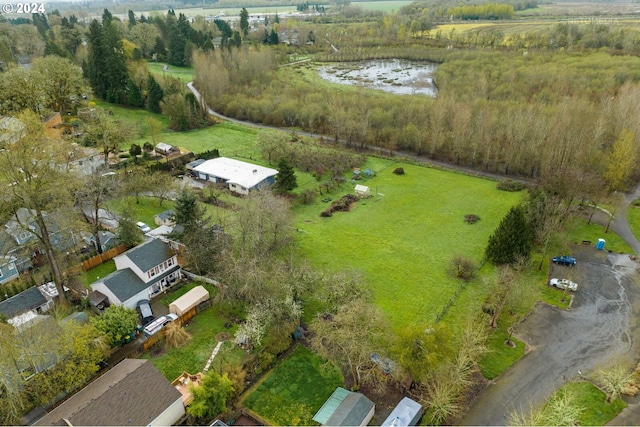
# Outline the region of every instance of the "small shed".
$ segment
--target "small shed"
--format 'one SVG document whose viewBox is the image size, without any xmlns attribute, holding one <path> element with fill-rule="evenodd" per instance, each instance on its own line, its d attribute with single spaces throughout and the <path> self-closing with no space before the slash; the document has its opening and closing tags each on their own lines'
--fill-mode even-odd
<svg viewBox="0 0 640 427">
<path fill-rule="evenodd" d="M 155 152 L 159 154 L 166 155 L 170 154 L 174 152 L 178 152 L 179 151 L 176 147 L 169 144 L 163 143 L 165 142 L 159 142 L 155 147 Z"/>
<path fill-rule="evenodd" d="M 355 186 L 355 193 L 359 198 L 363 198 L 370 197 L 370 190 L 368 186 L 360 185 L 359 184 Z"/>
<path fill-rule="evenodd" d="M 313 420 L 325 426 L 366 426 L 373 417 L 375 410 L 375 404 L 363 394 L 349 391 L 339 386 L 313 417 Z"/>
<path fill-rule="evenodd" d="M 387 419 L 380 425 L 384 427 L 399 426 L 416 426 L 422 415 L 422 406 L 417 402 L 407 397 L 404 397 L 393 410 Z"/>
<path fill-rule="evenodd" d="M 210 298 L 209 292 L 202 286 L 196 286 L 188 292 L 182 296 L 169 305 L 169 312 L 180 316 L 194 307 Z"/>
</svg>

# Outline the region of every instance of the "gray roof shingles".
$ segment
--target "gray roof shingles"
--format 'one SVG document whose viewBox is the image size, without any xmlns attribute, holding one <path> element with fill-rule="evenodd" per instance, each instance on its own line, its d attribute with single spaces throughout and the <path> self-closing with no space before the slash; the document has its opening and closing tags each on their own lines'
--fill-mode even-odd
<svg viewBox="0 0 640 427">
<path fill-rule="evenodd" d="M 169 246 L 159 239 L 153 239 L 128 251 L 123 255 L 127 256 L 141 271 L 145 272 L 167 260 L 173 256 L 173 252 Z"/>
<path fill-rule="evenodd" d="M 153 281 L 146 283 L 141 280 L 132 270 L 128 268 L 114 272 L 105 277 L 102 281 L 121 302 L 123 303 L 133 296 L 146 289 L 156 282 L 180 268 L 177 264 L 172 267 L 161 274 L 155 276 Z"/>
<path fill-rule="evenodd" d="M 73 425 L 102 426 L 124 426 L 128 425 L 139 426 L 148 425 L 174 403 L 181 398 L 181 394 L 148 360 L 134 359 L 126 359 L 90 384 L 38 421 L 35 425 L 65 425 L 64 418 Z"/>
<path fill-rule="evenodd" d="M 4 301 L 0 302 L 0 313 L 4 314 L 8 319 L 13 317 L 34 309 L 46 303 L 46 299 L 38 289 L 36 286 L 34 286 Z"/>
</svg>

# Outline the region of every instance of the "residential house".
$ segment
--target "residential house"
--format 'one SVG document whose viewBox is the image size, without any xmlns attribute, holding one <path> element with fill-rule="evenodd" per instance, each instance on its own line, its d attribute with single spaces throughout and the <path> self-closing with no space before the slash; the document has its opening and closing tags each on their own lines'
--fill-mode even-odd
<svg viewBox="0 0 640 427">
<path fill-rule="evenodd" d="M 349 391 L 341 387 L 338 387 L 315 415 L 312 419 L 317 422 L 325 426 L 366 426 L 373 417 L 375 410 L 375 404 L 365 396 L 363 394 Z"/>
<path fill-rule="evenodd" d="M 117 246 L 117 236 L 113 232 L 106 230 L 98 232 L 99 238 L 99 243 L 103 253 L 114 247 Z M 81 235 L 84 242 L 89 247 L 93 250 L 97 250 L 97 246 L 94 235 L 86 232 L 82 232 Z"/>
<path fill-rule="evenodd" d="M 37 287 L 33 286 L 5 300 L 0 302 L 0 313 L 8 319 L 8 323 L 17 326 L 26 323 L 35 318 L 39 315 L 48 311 L 53 305 L 53 299 L 47 299 Z"/>
<path fill-rule="evenodd" d="M 169 426 L 179 423 L 185 416 L 185 409 L 180 392 L 148 360 L 138 359 L 125 359 L 100 377 L 79 391 L 36 422 L 36 426 L 62 425 L 107 426 Z"/>
<path fill-rule="evenodd" d="M 165 225 L 170 226 L 175 224 L 173 220 L 173 218 L 175 214 L 174 210 L 167 210 L 162 212 L 155 215 L 154 217 L 154 221 L 157 226 L 161 226 Z"/>
<path fill-rule="evenodd" d="M 20 207 L 12 218 L 4 226 L 0 233 L 0 255 L 15 257 L 14 261 L 19 273 L 36 265 L 42 265 L 46 262 L 44 258 L 44 252 L 36 235 L 40 233 L 40 229 L 35 219 L 35 211 Z M 74 236 L 70 229 L 59 226 L 65 222 L 51 214 L 43 213 L 44 219 L 52 246 L 59 251 L 65 251 L 71 248 L 76 244 Z"/>
<path fill-rule="evenodd" d="M 159 239 L 152 238 L 141 244 L 114 258 L 117 271 L 95 282 L 91 286 L 92 290 L 99 292 L 107 297 L 111 305 L 123 305 L 129 308 L 135 308 L 138 301 L 142 299 L 149 299 L 170 287 L 181 277 L 181 273 L 176 252 L 170 245 Z"/>
<path fill-rule="evenodd" d="M 191 169 L 198 179 L 218 183 L 227 184 L 229 189 L 233 192 L 245 195 L 251 191 L 270 186 L 275 182 L 275 177 L 278 172 L 277 170 L 233 159 L 220 157 L 202 162 Z"/>
<path fill-rule="evenodd" d="M 16 264 L 17 258 L 14 256 L 0 256 L 0 285 L 4 284 L 19 277 L 19 273 Z"/>
</svg>

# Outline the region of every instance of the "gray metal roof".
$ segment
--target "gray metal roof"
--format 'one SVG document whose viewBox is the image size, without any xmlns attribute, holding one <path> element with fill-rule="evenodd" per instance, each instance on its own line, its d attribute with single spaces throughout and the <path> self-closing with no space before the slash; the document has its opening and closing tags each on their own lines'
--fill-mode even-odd
<svg viewBox="0 0 640 427">
<path fill-rule="evenodd" d="M 47 302 L 46 298 L 41 293 L 36 286 L 34 286 L 4 301 L 0 302 L 0 313 L 4 314 L 8 319 L 26 312 L 37 308 Z"/>
<path fill-rule="evenodd" d="M 123 255 L 128 257 L 143 273 L 171 258 L 174 254 L 170 246 L 159 239 L 152 239 L 124 253 Z"/>
<path fill-rule="evenodd" d="M 351 392 L 339 386 L 314 416 L 313 420 L 323 425 L 338 426 L 360 426 L 368 414 L 374 406 L 373 402 L 361 393 Z"/>
</svg>

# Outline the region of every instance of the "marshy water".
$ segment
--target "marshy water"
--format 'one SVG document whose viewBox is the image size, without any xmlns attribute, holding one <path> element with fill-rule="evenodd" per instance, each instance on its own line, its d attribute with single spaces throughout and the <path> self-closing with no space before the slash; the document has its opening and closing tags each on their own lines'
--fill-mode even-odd
<svg viewBox="0 0 640 427">
<path fill-rule="evenodd" d="M 419 94 L 433 97 L 437 97 L 437 89 L 434 84 L 433 75 L 437 65 L 432 63 L 395 59 L 387 60 L 372 60 L 334 64 L 320 67 L 318 71 L 322 79 L 335 83 L 352 85 L 381 90 L 396 94 Z"/>
</svg>

